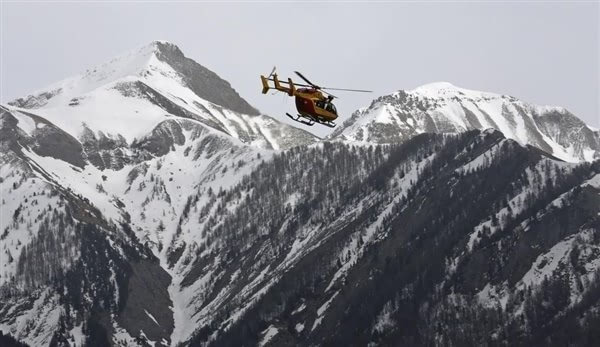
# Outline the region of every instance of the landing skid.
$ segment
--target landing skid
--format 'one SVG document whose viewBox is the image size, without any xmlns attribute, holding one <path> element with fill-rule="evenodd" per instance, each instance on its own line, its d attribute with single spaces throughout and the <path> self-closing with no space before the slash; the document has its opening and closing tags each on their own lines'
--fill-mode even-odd
<svg viewBox="0 0 600 347">
<path fill-rule="evenodd" d="M 311 126 L 315 124 L 316 123 L 324 125 L 328 127 L 333 128 L 337 125 L 336 124 L 330 121 L 325 121 L 306 116 L 298 115 L 295 117 L 291 115 L 288 113 L 286 113 L 287 116 L 293 120 L 306 125 Z"/>
</svg>

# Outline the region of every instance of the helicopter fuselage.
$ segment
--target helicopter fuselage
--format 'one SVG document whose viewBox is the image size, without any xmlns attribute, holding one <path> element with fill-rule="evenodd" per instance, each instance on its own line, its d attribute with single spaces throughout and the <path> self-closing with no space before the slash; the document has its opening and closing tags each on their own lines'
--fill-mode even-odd
<svg viewBox="0 0 600 347">
<path fill-rule="evenodd" d="M 303 116 L 312 117 L 318 117 L 326 121 L 334 121 L 338 116 L 335 107 L 319 90 L 308 88 L 299 88 L 294 92 L 297 111 Z"/>
</svg>

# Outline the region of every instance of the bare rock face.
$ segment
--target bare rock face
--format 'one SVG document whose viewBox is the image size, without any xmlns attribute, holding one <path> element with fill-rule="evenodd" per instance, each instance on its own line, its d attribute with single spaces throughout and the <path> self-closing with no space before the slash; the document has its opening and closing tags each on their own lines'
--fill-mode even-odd
<svg viewBox="0 0 600 347">
<path fill-rule="evenodd" d="M 30 95 L 24 98 L 19 98 L 13 101 L 9 102 L 9 106 L 10 105 L 22 108 L 33 109 L 37 108 L 42 107 L 47 104 L 48 100 L 62 92 L 61 87 L 53 90 L 48 91 L 35 95 Z"/>
<path fill-rule="evenodd" d="M 157 48 L 157 57 L 173 67 L 180 75 L 187 86 L 199 96 L 204 99 L 231 110 L 241 113 L 251 115 L 259 115 L 259 112 L 238 95 L 228 82 L 222 79 L 213 72 L 204 67 L 193 60 L 186 57 L 176 45 L 166 42 L 156 42 L 155 44 Z"/>
<path fill-rule="evenodd" d="M 565 148 L 571 147 L 574 154 L 580 158 L 589 158 L 596 159 L 600 158 L 600 136 L 598 132 L 591 129 L 582 121 L 574 115 L 565 110 L 551 110 L 553 111 L 544 112 L 534 117 L 536 123 L 542 133 L 556 141 L 561 146 Z"/>
<path fill-rule="evenodd" d="M 185 142 L 185 138 L 182 132 L 182 129 L 179 123 L 175 121 L 164 121 L 157 126 L 150 134 L 132 145 L 133 148 L 146 151 L 156 156 L 162 156 L 173 150 L 175 145 L 181 145 Z"/>
<path fill-rule="evenodd" d="M 160 265 L 157 261 L 142 259 L 130 263 L 131 272 L 127 284 L 127 294 L 124 306 L 118 317 L 119 324 L 127 330 L 131 336 L 138 336 L 143 333 L 150 341 L 158 341 L 157 346 L 170 346 L 170 336 L 173 330 L 173 322 L 172 301 L 168 292 L 168 287 L 171 282 L 171 277 Z"/>
<path fill-rule="evenodd" d="M 128 145 L 125 139 L 121 136 L 117 136 L 107 135 L 101 132 L 96 134 L 90 129 L 85 127 L 80 137 L 80 141 L 84 150 L 88 161 L 93 165 L 102 170 L 107 169 L 113 169 L 118 170 L 122 168 L 127 164 L 134 161 L 128 156 Z"/>
<path fill-rule="evenodd" d="M 28 112 L 19 111 L 19 118 L 15 117 L 14 112 L 0 105 L 0 116 L 2 124 L 0 131 L 2 134 L 2 145 L 20 153 L 20 147 L 24 145 L 40 156 L 51 157 L 67 162 L 74 166 L 81 167 L 85 166 L 85 160 L 81 144 L 74 138 L 45 119 Z M 26 120 L 31 123 L 30 133 L 28 134 L 18 127 L 19 119 Z"/>
</svg>

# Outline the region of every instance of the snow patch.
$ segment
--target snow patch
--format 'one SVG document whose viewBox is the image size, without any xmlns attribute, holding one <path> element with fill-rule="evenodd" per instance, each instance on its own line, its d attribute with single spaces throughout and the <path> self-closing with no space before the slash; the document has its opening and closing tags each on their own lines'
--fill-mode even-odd
<svg viewBox="0 0 600 347">
<path fill-rule="evenodd" d="M 260 334 L 262 334 L 262 338 L 259 343 L 259 346 L 262 347 L 268 344 L 272 339 L 274 337 L 278 334 L 278 329 L 272 325 L 271 325 Z"/>
</svg>

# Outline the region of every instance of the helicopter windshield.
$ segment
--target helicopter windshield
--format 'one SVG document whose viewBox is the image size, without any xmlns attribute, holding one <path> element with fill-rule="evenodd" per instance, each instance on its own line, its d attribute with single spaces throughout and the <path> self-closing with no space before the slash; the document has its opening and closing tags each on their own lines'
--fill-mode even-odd
<svg viewBox="0 0 600 347">
<path fill-rule="evenodd" d="M 337 114 L 337 111 L 334 105 L 335 104 L 330 103 L 327 103 L 326 106 L 326 110 L 334 114 Z"/>
</svg>

